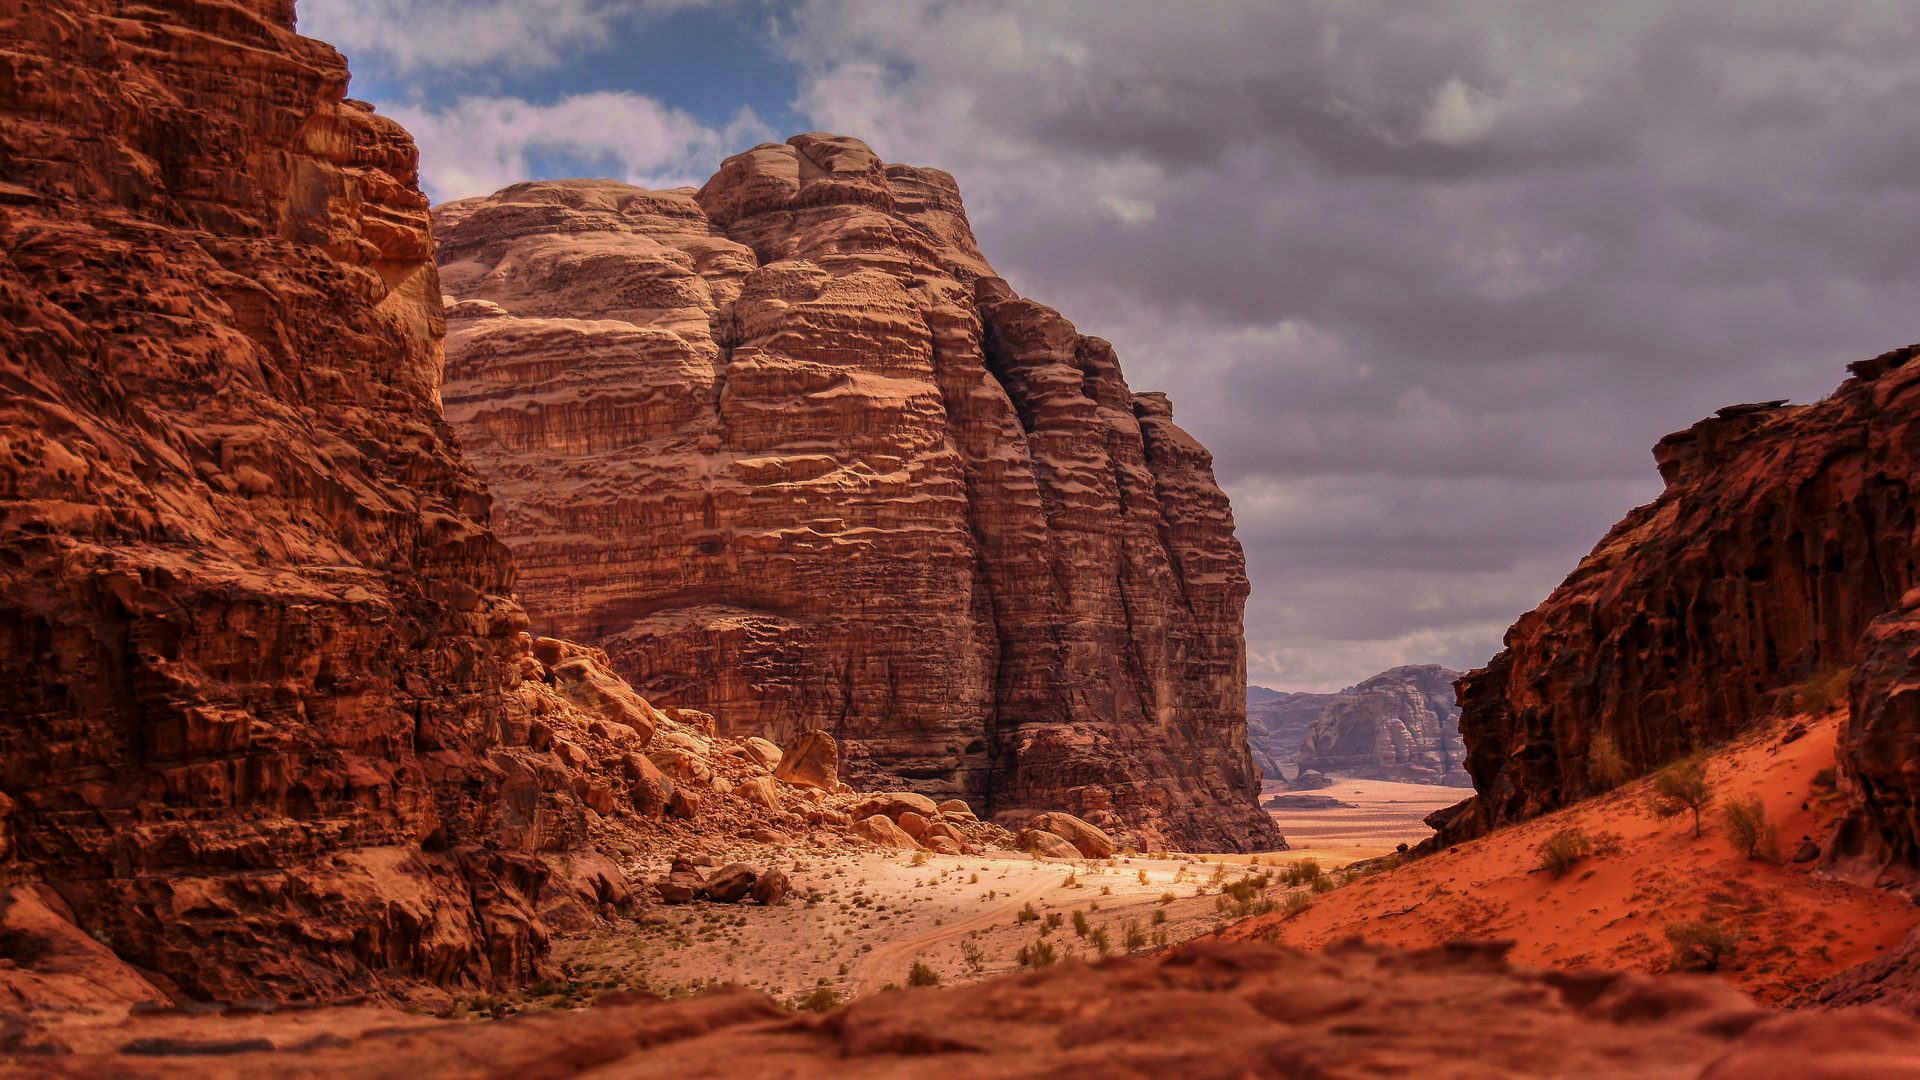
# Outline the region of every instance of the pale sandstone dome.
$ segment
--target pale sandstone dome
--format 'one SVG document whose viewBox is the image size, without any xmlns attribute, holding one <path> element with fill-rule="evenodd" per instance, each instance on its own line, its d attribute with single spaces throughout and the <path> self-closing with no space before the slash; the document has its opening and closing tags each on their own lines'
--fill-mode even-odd
<svg viewBox="0 0 1920 1080">
<path fill-rule="evenodd" d="M 842 740 L 843 770 L 854 785 L 962 797 L 1009 822 L 1061 808 L 1144 847 L 1263 850 L 1283 844 L 1254 802 L 1258 779 L 1246 746 L 1242 610 L 1248 587 L 1231 513 L 1204 448 L 1173 424 L 1165 396 L 1130 392 L 1110 346 L 1007 288 L 977 250 L 951 175 L 883 162 L 857 140 L 812 133 L 735 155 L 702 190 L 651 191 L 603 179 L 526 183 L 435 210 L 442 283 L 450 308 L 445 412 L 496 498 L 495 529 L 515 553 L 519 594 L 540 632 L 596 643 L 649 700 L 714 713 L 725 732 L 780 740 L 813 727 Z"/>
</svg>

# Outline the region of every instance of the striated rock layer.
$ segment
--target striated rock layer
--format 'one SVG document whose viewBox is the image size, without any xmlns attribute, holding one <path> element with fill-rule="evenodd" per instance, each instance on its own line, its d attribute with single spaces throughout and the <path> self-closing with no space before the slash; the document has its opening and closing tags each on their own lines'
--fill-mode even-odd
<svg viewBox="0 0 1920 1080">
<path fill-rule="evenodd" d="M 1595 735 L 1608 733 L 1634 771 L 1646 771 L 1700 744 L 1714 744 L 1788 703 L 1779 700 L 1813 677 L 1853 667 L 1851 716 L 1840 748 L 1842 784 L 1855 810 L 1824 846 L 1831 870 L 1890 884 L 1920 864 L 1920 669 L 1920 591 L 1915 591 L 1915 486 L 1920 483 L 1920 366 L 1909 348 L 1850 365 L 1851 379 L 1817 405 L 1737 405 L 1663 440 L 1654 449 L 1667 490 L 1617 525 L 1548 600 L 1509 629 L 1504 652 L 1460 682 L 1464 734 L 1477 795 L 1432 819 L 1449 843 L 1497 824 L 1532 816 L 1592 793 L 1585 758 Z"/>
<path fill-rule="evenodd" d="M 1282 844 L 1255 804 L 1256 775 L 1246 744 L 1241 614 L 1248 587 L 1230 511 L 1205 450 L 1175 425 L 1165 396 L 1130 392 L 1110 346 L 1008 288 L 977 251 L 951 175 L 885 163 L 854 139 L 814 134 L 735 155 L 702 190 L 650 191 L 606 180 L 529 183 L 437 208 L 441 284 L 449 296 L 447 412 L 502 507 L 494 522 L 521 567 L 518 589 L 540 631 L 596 643 L 649 699 L 715 714 L 724 731 L 776 739 L 817 727 L 842 740 L 843 770 L 854 785 L 963 797 L 1008 821 L 1060 807 L 1144 846 L 1247 850 Z"/>
<path fill-rule="evenodd" d="M 1459 732 L 1459 709 L 1454 700 L 1454 683 L 1462 674 L 1433 664 L 1393 668 L 1341 691 L 1315 716 L 1303 738 L 1298 754 L 1299 769 L 1367 779 L 1465 786 L 1470 782 L 1462 766 L 1466 750 Z"/>
<path fill-rule="evenodd" d="M 508 551 L 485 530 L 490 500 L 439 411 L 443 324 L 426 201 L 415 184 L 415 149 L 402 129 L 345 97 L 347 65 L 329 46 L 296 36 L 288 0 L 161 0 L 134 6 L 99 0 L 0 3 L 0 598 L 0 870 L 8 931 L 51 942 L 67 920 L 155 978 L 199 999 L 323 997 L 418 980 L 485 985 L 535 977 L 547 931 L 537 912 L 560 855 L 582 834 L 582 813 L 571 792 L 532 790 L 503 803 L 502 742 L 524 743 L 529 719 L 512 686 L 527 644 Z M 119 997 L 152 996 L 129 974 Z"/>
</svg>

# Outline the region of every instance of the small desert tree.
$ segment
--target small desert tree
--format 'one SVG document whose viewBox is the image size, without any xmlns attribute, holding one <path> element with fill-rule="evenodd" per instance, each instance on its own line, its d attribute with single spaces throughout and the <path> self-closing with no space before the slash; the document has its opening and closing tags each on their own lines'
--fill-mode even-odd
<svg viewBox="0 0 1920 1080">
<path fill-rule="evenodd" d="M 1702 813 L 1713 804 L 1713 788 L 1707 772 L 1704 754 L 1696 752 L 1666 765 L 1656 774 L 1648 798 L 1648 805 L 1661 819 L 1692 812 L 1696 839 L 1702 832 Z"/>
<path fill-rule="evenodd" d="M 908 978 L 908 985 L 912 987 L 929 987 L 941 985 L 941 975 L 923 962 L 915 962 L 911 967 Z"/>
<path fill-rule="evenodd" d="M 1579 860 L 1592 852 L 1592 841 L 1581 828 L 1573 827 L 1560 830 L 1536 847 L 1541 860 L 1540 868 L 1550 871 L 1555 878 L 1563 877 Z"/>
<path fill-rule="evenodd" d="M 1772 861 L 1778 859 L 1778 842 L 1777 829 L 1768 817 L 1763 799 L 1757 792 L 1743 797 L 1730 797 L 1722 801 L 1720 809 L 1726 823 L 1730 840 L 1750 861 L 1757 858 Z"/>
<path fill-rule="evenodd" d="M 1586 768 L 1589 781 L 1598 791 L 1609 791 L 1621 785 L 1629 776 L 1630 768 L 1614 739 L 1607 733 L 1603 731 L 1594 736 L 1587 747 Z"/>
</svg>

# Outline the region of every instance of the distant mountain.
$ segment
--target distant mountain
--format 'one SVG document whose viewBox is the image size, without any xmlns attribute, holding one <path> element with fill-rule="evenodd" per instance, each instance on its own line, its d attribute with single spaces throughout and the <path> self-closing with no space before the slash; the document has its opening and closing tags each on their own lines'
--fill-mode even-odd
<svg viewBox="0 0 1920 1080">
<path fill-rule="evenodd" d="M 1297 758 L 1301 744 L 1310 725 L 1322 709 L 1338 695 L 1323 693 L 1292 693 L 1249 686 L 1248 725 L 1248 742 L 1256 763 L 1267 780 L 1291 779 L 1297 772 Z M 1255 698 L 1256 690 L 1267 696 Z"/>
<path fill-rule="evenodd" d="M 1262 703 L 1290 696 L 1287 692 L 1280 691 L 1260 686 L 1248 685 L 1246 702 L 1250 705 Z"/>
<path fill-rule="evenodd" d="M 1453 683 L 1463 674 L 1434 664 L 1393 668 L 1342 691 L 1314 717 L 1298 752 L 1298 768 L 1359 778 L 1461 786 L 1472 785 L 1463 767 L 1466 748 L 1459 729 L 1460 709 L 1455 705 Z"/>
</svg>

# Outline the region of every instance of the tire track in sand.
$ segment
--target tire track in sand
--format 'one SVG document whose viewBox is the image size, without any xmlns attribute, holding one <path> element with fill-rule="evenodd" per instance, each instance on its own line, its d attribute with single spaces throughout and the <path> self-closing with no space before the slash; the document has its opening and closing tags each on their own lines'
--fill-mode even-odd
<svg viewBox="0 0 1920 1080">
<path fill-rule="evenodd" d="M 1026 904 L 1039 898 L 1049 890 L 1060 887 L 1064 878 L 1041 881 L 999 903 L 980 915 L 917 935 L 878 946 L 855 965 L 850 978 L 850 996 L 865 992 L 871 984 L 877 987 L 890 981 L 904 984 L 912 960 L 928 948 L 975 930 L 987 929 L 1006 920 Z"/>
</svg>

